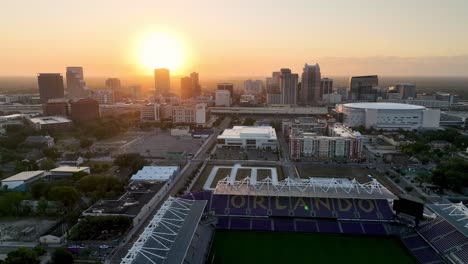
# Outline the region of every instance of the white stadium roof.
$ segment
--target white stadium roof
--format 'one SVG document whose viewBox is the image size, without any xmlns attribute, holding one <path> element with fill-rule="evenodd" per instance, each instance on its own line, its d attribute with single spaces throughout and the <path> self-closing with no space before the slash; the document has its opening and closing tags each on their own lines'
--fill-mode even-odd
<svg viewBox="0 0 468 264">
<path fill-rule="evenodd" d="M 345 107 L 351 108 L 366 109 L 375 109 L 394 110 L 420 110 L 425 109 L 425 107 L 417 105 L 404 104 L 396 103 L 373 102 L 364 102 L 362 103 L 349 103 L 342 105 Z"/>
<path fill-rule="evenodd" d="M 375 179 L 369 182 L 361 184 L 354 179 L 350 181 L 345 179 L 335 178 L 330 179 L 320 178 L 313 178 L 297 180 L 289 178 L 274 184 L 270 177 L 252 184 L 248 176 L 242 180 L 232 182 L 228 176 L 222 180 L 218 181 L 214 194 L 234 195 L 270 196 L 305 197 L 330 198 L 370 199 L 398 199 L 393 193 Z"/>
</svg>

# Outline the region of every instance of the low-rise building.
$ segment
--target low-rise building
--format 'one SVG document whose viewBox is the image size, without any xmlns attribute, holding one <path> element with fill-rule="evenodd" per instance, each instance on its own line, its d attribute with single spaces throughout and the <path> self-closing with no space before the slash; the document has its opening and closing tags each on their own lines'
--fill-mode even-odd
<svg viewBox="0 0 468 264">
<path fill-rule="evenodd" d="M 340 124 L 336 124 L 329 128 L 329 136 L 325 136 L 314 133 L 307 132 L 305 133 L 295 133 L 290 136 L 290 155 L 291 159 L 308 158 L 325 160 L 332 159 L 344 159 L 353 161 L 357 161 L 363 159 L 363 138 L 359 132 L 356 132 Z"/>
<path fill-rule="evenodd" d="M 53 147 L 54 145 L 54 138 L 50 136 L 28 136 L 25 141 L 26 144 L 43 144 L 47 146 L 48 147 Z"/>
<path fill-rule="evenodd" d="M 114 91 L 112 90 L 93 90 L 92 93 L 92 99 L 96 100 L 99 104 L 114 104 Z"/>
<path fill-rule="evenodd" d="M 1 180 L 1 189 L 20 191 L 27 191 L 29 188 L 30 184 L 38 180 L 39 180 L 45 176 L 45 171 L 41 170 L 37 171 L 25 171 L 12 176 L 5 179 Z"/>
<path fill-rule="evenodd" d="M 68 101 L 65 99 L 49 99 L 48 102 L 43 104 L 43 114 L 47 116 L 69 116 L 69 108 Z"/>
<path fill-rule="evenodd" d="M 152 104 L 147 104 L 142 106 L 140 110 L 140 119 L 143 121 L 155 121 L 159 122 L 160 120 L 160 105 L 156 103 Z"/>
<path fill-rule="evenodd" d="M 328 119 L 324 118 L 306 117 L 300 117 L 293 119 L 284 119 L 282 122 L 282 132 L 285 136 L 289 136 L 292 132 L 299 133 L 311 132 L 315 133 L 324 134 L 327 132 L 327 128 L 330 122 L 332 124 L 335 122 L 334 118 Z"/>
<path fill-rule="evenodd" d="M 164 199 L 165 195 L 169 189 L 168 185 L 163 181 L 158 181 L 152 180 L 148 181 L 144 180 L 135 180 L 128 185 L 127 190 L 123 195 L 115 199 L 110 199 L 100 200 L 82 213 L 85 216 L 103 216 L 107 215 L 112 216 L 125 216 L 131 218 L 134 226 L 135 226 L 150 215 L 155 206 Z"/>
<path fill-rule="evenodd" d="M 95 100 L 88 98 L 84 98 L 86 99 L 80 99 L 77 101 L 72 101 L 70 104 L 71 113 L 71 117 L 74 122 L 86 122 L 95 120 L 99 118 L 100 116 L 99 103 Z"/>
<path fill-rule="evenodd" d="M 444 140 L 433 140 L 435 141 L 431 141 L 429 144 L 432 149 L 437 149 L 442 150 L 450 147 L 453 145 L 449 142 Z"/>
<path fill-rule="evenodd" d="M 231 106 L 232 101 L 231 100 L 231 92 L 228 90 L 217 90 L 215 94 L 215 105 L 218 106 L 223 106 L 227 107 Z"/>
<path fill-rule="evenodd" d="M 131 181 L 152 181 L 167 182 L 171 182 L 177 175 L 179 171 L 179 167 L 177 166 L 145 166 L 130 178 Z"/>
<path fill-rule="evenodd" d="M 223 133 L 217 137 L 217 147 L 221 148 L 226 147 L 252 148 L 259 149 L 270 149 L 277 150 L 277 138 L 276 134 L 275 129 L 270 126 L 261 126 L 257 127 L 247 126 L 235 126 L 231 129 L 225 129 Z"/>
<path fill-rule="evenodd" d="M 172 123 L 177 124 L 183 123 L 200 125 L 204 126 L 206 123 L 206 104 L 198 104 L 194 105 L 190 105 L 172 106 Z"/>
<path fill-rule="evenodd" d="M 64 131 L 70 129 L 72 126 L 72 121 L 67 118 L 59 116 L 45 116 L 43 117 L 39 117 L 29 118 L 28 121 L 35 130 L 43 130 L 60 131 Z"/>
<path fill-rule="evenodd" d="M 89 174 L 90 172 L 90 167 L 70 166 L 61 166 L 56 168 L 49 171 L 49 173 L 48 177 L 52 179 L 60 179 L 64 177 L 68 177 L 74 175 L 72 174 L 81 172 Z"/>
</svg>

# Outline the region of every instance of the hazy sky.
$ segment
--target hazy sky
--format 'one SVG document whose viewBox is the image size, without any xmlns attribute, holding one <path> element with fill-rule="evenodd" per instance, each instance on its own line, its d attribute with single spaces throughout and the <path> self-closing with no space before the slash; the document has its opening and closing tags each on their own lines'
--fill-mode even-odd
<svg viewBox="0 0 468 264">
<path fill-rule="evenodd" d="M 138 54 L 142 42 L 149 33 L 163 30 L 177 36 L 185 50 L 184 63 L 175 73 L 181 74 L 196 70 L 203 76 L 265 75 L 282 67 L 288 67 L 299 72 L 305 62 L 320 64 L 323 75 L 379 74 L 384 75 L 468 75 L 468 0 L 462 0 L 326 0 L 281 0 L 237 0 L 233 1 L 213 0 L 131 0 L 86 0 L 74 1 L 52 0 L 16 0 L 2 2 L 0 10 L 0 75 L 33 75 L 39 72 L 64 72 L 67 65 L 79 65 L 85 67 L 85 76 L 127 76 L 150 73 L 142 67 Z"/>
</svg>

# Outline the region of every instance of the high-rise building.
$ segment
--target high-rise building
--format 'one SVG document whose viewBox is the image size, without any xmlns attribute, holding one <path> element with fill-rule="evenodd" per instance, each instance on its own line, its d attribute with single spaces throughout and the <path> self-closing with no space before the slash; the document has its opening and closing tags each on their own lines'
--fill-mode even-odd
<svg viewBox="0 0 468 264">
<path fill-rule="evenodd" d="M 121 83 L 120 79 L 116 78 L 108 78 L 107 80 L 106 78 L 105 85 L 106 89 L 116 91 L 117 89 L 117 91 L 121 89 Z"/>
<path fill-rule="evenodd" d="M 328 78 L 322 78 L 320 84 L 320 98 L 322 101 L 324 97 L 322 96 L 325 94 L 332 94 L 333 92 L 333 80 Z"/>
<path fill-rule="evenodd" d="M 266 87 L 267 93 L 278 94 L 280 93 L 280 89 L 279 85 L 280 81 L 280 72 L 273 72 L 272 75 L 272 77 L 267 78 L 266 83 Z"/>
<path fill-rule="evenodd" d="M 218 106 L 224 106 L 229 107 L 231 104 L 231 92 L 228 90 L 217 90 L 215 94 L 215 105 Z"/>
<path fill-rule="evenodd" d="M 192 87 L 193 89 L 192 82 L 192 78 L 190 77 L 185 77 L 181 78 L 181 87 L 180 96 L 182 100 L 186 100 L 192 98 L 192 91 L 193 93 Z"/>
<path fill-rule="evenodd" d="M 161 68 L 159 69 L 155 69 L 154 71 L 155 89 L 156 95 L 165 95 L 169 93 L 170 91 L 170 73 L 169 69 Z"/>
<path fill-rule="evenodd" d="M 67 87 L 67 92 L 68 92 L 67 96 L 72 99 L 74 99 L 85 98 L 89 96 L 88 92 L 89 92 L 85 82 L 84 80 L 83 69 L 82 67 L 67 67 L 66 71 Z"/>
<path fill-rule="evenodd" d="M 74 122 L 86 122 L 94 120 L 99 118 L 100 114 L 99 109 L 99 103 L 95 100 L 88 98 L 84 99 L 80 99 L 76 101 L 71 101 L 70 103 L 71 117 Z"/>
<path fill-rule="evenodd" d="M 40 99 L 42 103 L 46 103 L 50 99 L 56 99 L 64 97 L 64 89 L 63 78 L 61 74 L 57 73 L 39 73 L 38 76 L 38 83 L 39 89 Z"/>
<path fill-rule="evenodd" d="M 93 90 L 91 93 L 91 98 L 97 101 L 98 101 L 99 104 L 114 104 L 114 91 L 109 89 L 110 90 Z"/>
<path fill-rule="evenodd" d="M 355 101 L 376 101 L 376 89 L 378 86 L 378 75 L 371 75 L 369 76 L 355 76 L 350 78 L 349 85 L 349 89 L 348 100 Z"/>
<path fill-rule="evenodd" d="M 394 90 L 398 91 L 401 96 L 401 99 L 416 99 L 416 95 L 417 95 L 416 91 L 416 87 L 414 84 L 406 83 L 399 83 L 401 84 L 397 84 L 394 86 Z"/>
<path fill-rule="evenodd" d="M 139 85 L 132 85 L 134 86 L 130 86 L 130 90 L 131 94 L 133 100 L 140 100 L 141 98 L 141 86 Z"/>
<path fill-rule="evenodd" d="M 280 78 L 281 102 L 282 104 L 295 105 L 297 104 L 297 96 L 298 78 L 298 74 L 292 74 L 290 69 L 283 68 L 280 72 Z"/>
<path fill-rule="evenodd" d="M 305 64 L 302 75 L 301 88 L 301 93 L 300 100 L 301 104 L 307 105 L 321 100 L 320 95 L 320 85 L 321 77 L 320 68 L 318 64 L 312 65 Z"/>
<path fill-rule="evenodd" d="M 234 85 L 231 83 L 219 83 L 217 86 L 217 90 L 226 90 L 230 91 L 230 93 L 231 99 L 233 97 L 234 93 Z"/>
<path fill-rule="evenodd" d="M 65 99 L 50 99 L 48 102 L 43 104 L 43 115 L 48 116 L 69 116 L 68 103 Z"/>
<path fill-rule="evenodd" d="M 201 95 L 201 87 L 199 81 L 199 74 L 196 72 L 192 72 L 190 75 L 192 86 L 192 90 L 191 95 L 192 93 L 191 97 L 197 97 Z"/>
<path fill-rule="evenodd" d="M 256 95 L 254 94 L 259 94 L 262 92 L 263 84 L 261 80 L 248 80 L 244 81 L 244 94 L 251 94 Z"/>
</svg>

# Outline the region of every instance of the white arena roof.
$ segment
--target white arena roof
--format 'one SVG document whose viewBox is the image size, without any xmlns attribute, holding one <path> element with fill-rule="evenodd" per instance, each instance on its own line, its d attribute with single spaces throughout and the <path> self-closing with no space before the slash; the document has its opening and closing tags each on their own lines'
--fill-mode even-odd
<svg viewBox="0 0 468 264">
<path fill-rule="evenodd" d="M 138 180 L 159 181 L 167 181 L 177 172 L 179 168 L 178 166 L 145 166 L 130 178 L 132 179 L 130 180 Z"/>
<path fill-rule="evenodd" d="M 417 105 L 404 104 L 396 103 L 373 102 L 364 102 L 362 103 L 349 103 L 342 105 L 345 107 L 351 108 L 366 109 L 375 109 L 394 110 L 420 110 L 425 109 L 425 107 Z"/>
</svg>

